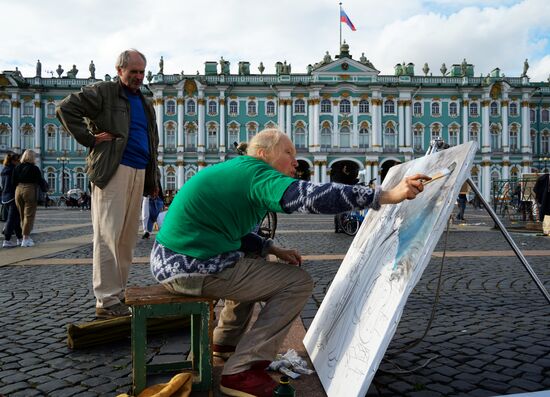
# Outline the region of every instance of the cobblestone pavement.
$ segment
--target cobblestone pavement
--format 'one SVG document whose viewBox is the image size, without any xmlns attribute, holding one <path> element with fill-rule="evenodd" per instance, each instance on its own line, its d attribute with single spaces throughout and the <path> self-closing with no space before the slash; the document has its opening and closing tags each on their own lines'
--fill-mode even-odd
<svg viewBox="0 0 550 397">
<path fill-rule="evenodd" d="M 441 258 L 434 256 L 408 301 L 396 332 L 367 396 L 493 396 L 550 389 L 550 306 L 515 256 L 490 256 L 509 247 L 500 232 L 491 229 L 492 224 L 484 212 L 469 209 L 466 213 L 468 224 L 451 226 L 446 249 L 448 253 L 471 253 L 479 250 L 479 256 L 448 256 L 443 264 L 440 299 L 434 307 L 434 299 L 440 276 Z M 75 248 L 40 257 L 40 266 L 21 263 L 0 267 L 0 394 L 7 396 L 110 396 L 128 391 L 131 383 L 130 340 L 115 342 L 99 347 L 72 351 L 66 345 L 66 324 L 90 321 L 94 318 L 94 301 L 91 289 L 91 265 L 87 264 L 56 264 L 63 260 L 91 259 L 91 240 Z M 327 259 L 326 254 L 344 255 L 353 237 L 335 233 L 331 216 L 284 215 L 279 217 L 278 242 L 312 256 L 304 265 L 316 281 L 312 297 L 302 312 L 304 327 L 309 326 L 342 260 Z M 92 233 L 89 212 L 70 209 L 39 209 L 34 237 L 37 253 L 41 244 L 80 235 L 86 241 Z M 514 232 L 512 237 L 524 252 L 550 249 L 550 238 L 524 232 Z M 157 360 L 175 353 L 172 341 L 186 336 L 171 334 L 152 338 L 148 353 Z M 550 260 L 539 254 L 526 257 L 541 280 L 550 290 Z M 146 263 L 132 265 L 129 284 L 149 284 L 153 282 Z M 137 262 L 148 256 L 153 241 L 139 239 L 135 254 Z M 423 337 L 433 309 L 435 314 L 430 328 Z M 443 238 L 436 248 L 437 253 L 444 250 Z M 414 347 L 405 347 L 418 340 Z M 7 251 L 0 248 L 0 255 Z"/>
</svg>

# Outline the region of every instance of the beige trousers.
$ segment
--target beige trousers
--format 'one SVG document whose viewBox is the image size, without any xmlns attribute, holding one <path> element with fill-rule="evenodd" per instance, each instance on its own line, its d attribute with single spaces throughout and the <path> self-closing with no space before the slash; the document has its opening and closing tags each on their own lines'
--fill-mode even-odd
<svg viewBox="0 0 550 397">
<path fill-rule="evenodd" d="M 133 252 L 137 239 L 144 182 L 145 170 L 140 170 L 125 166 L 120 164 L 115 174 L 103 190 L 92 184 L 91 205 L 91 212 L 94 236 L 93 241 L 93 289 L 96 300 L 96 307 L 109 307 L 119 303 L 127 283 L 129 270 L 133 257 Z"/>
<path fill-rule="evenodd" d="M 22 233 L 26 237 L 31 234 L 34 224 L 37 208 L 37 191 L 38 187 L 37 184 L 31 183 L 21 183 L 17 185 L 15 193 L 15 199 L 16 205 L 20 214 Z"/>
<path fill-rule="evenodd" d="M 232 268 L 227 269 L 216 275 L 206 276 L 203 282 L 201 296 L 225 299 L 225 305 L 221 312 L 218 324 L 214 331 L 214 344 L 236 346 L 235 354 L 230 357 L 224 366 L 223 375 L 235 374 L 251 368 L 253 362 L 266 360 L 273 361 L 294 320 L 298 317 L 307 300 L 311 295 L 313 284 L 311 277 L 305 270 L 289 264 L 268 262 L 262 259 L 252 259 L 246 258 L 241 260 Z M 179 278 L 165 285 L 172 293 L 193 294 L 196 284 L 193 279 Z M 246 333 L 245 332 L 251 319 L 255 302 L 264 301 L 265 305 L 261 310 L 256 321 Z M 187 288 L 186 284 L 190 284 L 192 288 Z"/>
</svg>

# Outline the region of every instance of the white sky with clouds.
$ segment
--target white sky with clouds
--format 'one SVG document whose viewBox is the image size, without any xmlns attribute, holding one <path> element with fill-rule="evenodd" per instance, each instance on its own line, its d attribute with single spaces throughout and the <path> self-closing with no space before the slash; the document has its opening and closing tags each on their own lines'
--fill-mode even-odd
<svg viewBox="0 0 550 397">
<path fill-rule="evenodd" d="M 18 69 L 27 77 L 34 77 L 37 58 L 41 60 L 43 78 L 60 65 L 68 72 L 74 63 L 80 71 L 77 77 L 89 77 L 88 66 L 92 59 L 96 66 L 96 78 L 103 78 L 106 73 L 114 76 L 114 59 L 123 49 L 135 47 L 148 57 L 148 69 L 157 74 L 160 56 L 164 56 L 164 74 L 204 72 L 204 61 L 218 61 L 222 56 L 231 63 L 231 73 L 237 73 L 238 61 L 251 61 L 251 73 L 256 73 L 260 60 L 266 66 L 265 73 L 273 74 L 275 61 L 291 62 L 293 73 L 305 73 L 307 65 L 320 61 L 327 50 L 333 56 L 338 52 L 339 34 L 339 15 L 338 0 L 280 0 L 276 1 L 248 0 L 110 0 L 0 0 L 2 15 L 2 40 L 0 55 L 0 71 Z M 343 8 L 358 30 L 353 32 L 343 23 L 343 38 L 348 42 L 352 56 L 357 60 L 363 53 L 382 74 L 393 74 L 393 66 L 404 61 L 414 63 L 416 75 L 422 74 L 422 66 L 427 62 L 434 76 L 441 74 L 439 70 L 444 61 L 448 67 L 465 59 L 475 65 L 475 75 L 487 74 L 497 66 L 506 76 L 517 77 L 522 73 L 524 60 L 528 57 L 530 66 L 528 74 L 532 82 L 547 81 L 550 73 L 550 0 L 343 0 Z"/>
</svg>

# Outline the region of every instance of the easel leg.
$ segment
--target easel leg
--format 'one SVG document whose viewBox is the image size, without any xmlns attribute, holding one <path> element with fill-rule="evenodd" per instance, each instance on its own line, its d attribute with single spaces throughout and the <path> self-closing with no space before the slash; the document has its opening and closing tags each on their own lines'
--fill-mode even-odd
<svg viewBox="0 0 550 397">
<path fill-rule="evenodd" d="M 511 247 L 538 287 L 550 304 L 550 293 L 546 289 L 543 283 L 538 277 L 506 229 L 494 211 L 486 201 L 481 194 L 474 182 L 469 178 L 467 181 L 470 187 L 474 192 L 477 196 L 495 223 L 495 224 L 500 230 Z"/>
</svg>

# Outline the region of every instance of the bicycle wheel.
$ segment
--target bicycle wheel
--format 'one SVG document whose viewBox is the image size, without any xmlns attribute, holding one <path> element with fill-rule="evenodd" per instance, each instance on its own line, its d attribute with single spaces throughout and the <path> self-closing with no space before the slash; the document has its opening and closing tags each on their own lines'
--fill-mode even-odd
<svg viewBox="0 0 550 397">
<path fill-rule="evenodd" d="M 358 219 L 354 217 L 347 217 L 343 220 L 342 225 L 342 229 L 346 235 L 354 236 L 356 234 L 359 229 L 360 225 L 360 223 Z"/>
<path fill-rule="evenodd" d="M 272 212 L 267 212 L 260 224 L 258 231 L 259 235 L 265 238 L 269 238 L 274 239 L 277 225 L 277 217 L 276 213 Z"/>
</svg>

